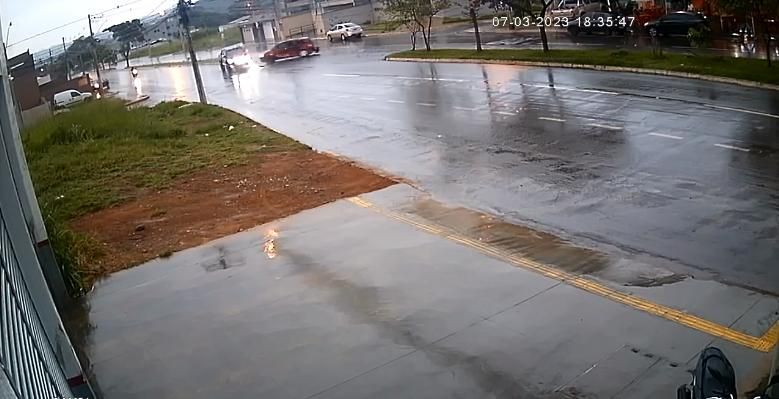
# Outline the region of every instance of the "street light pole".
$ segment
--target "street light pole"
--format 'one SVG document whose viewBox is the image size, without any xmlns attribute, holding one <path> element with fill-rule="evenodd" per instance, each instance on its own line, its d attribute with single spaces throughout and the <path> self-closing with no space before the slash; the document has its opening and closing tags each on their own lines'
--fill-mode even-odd
<svg viewBox="0 0 779 399">
<path fill-rule="evenodd" d="M 67 48 L 65 43 L 65 39 L 66 38 L 62 37 L 63 57 L 65 63 L 66 71 L 66 76 L 67 80 L 70 80 L 70 75 L 69 62 L 67 54 Z"/>
<path fill-rule="evenodd" d="M 98 60 L 96 50 L 96 44 L 93 31 L 92 24 L 92 16 L 88 14 L 89 30 L 92 41 L 91 42 L 93 58 L 96 72 L 97 79 L 102 88 L 102 81 L 100 73 L 100 69 L 98 64 Z"/>
<path fill-rule="evenodd" d="M 183 29 L 193 69 L 200 102 L 207 105 L 207 101 L 199 68 L 195 52 L 192 45 L 192 41 L 189 26 L 189 18 L 187 12 L 187 5 L 183 0 L 179 0 L 178 5 L 178 12 Z"/>
</svg>

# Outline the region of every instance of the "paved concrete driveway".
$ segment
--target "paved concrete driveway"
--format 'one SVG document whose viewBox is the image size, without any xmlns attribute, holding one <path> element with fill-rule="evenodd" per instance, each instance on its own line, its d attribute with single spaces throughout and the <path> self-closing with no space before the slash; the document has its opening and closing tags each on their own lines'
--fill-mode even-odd
<svg viewBox="0 0 779 399">
<path fill-rule="evenodd" d="M 673 397 L 675 386 L 687 380 L 687 371 L 702 348 L 712 343 L 723 348 L 736 365 L 742 389 L 748 389 L 768 366 L 769 355 L 757 346 L 775 321 L 779 304 L 776 299 L 716 283 L 684 280 L 657 287 L 628 287 L 608 278 L 631 260 L 573 247 L 544 234 L 521 233 L 487 216 L 441 205 L 405 185 L 398 185 L 357 199 L 343 200 L 112 275 L 89 294 L 87 316 L 91 329 L 83 336 L 97 385 L 106 398 L 397 398 L 648 398 Z M 670 320 L 638 305 L 648 305 L 668 310 L 686 310 L 681 320 Z M 625 303 L 617 294 L 628 293 L 637 303 Z M 548 276 L 545 267 L 564 274 Z M 691 320 L 710 324 L 684 324 Z"/>
</svg>

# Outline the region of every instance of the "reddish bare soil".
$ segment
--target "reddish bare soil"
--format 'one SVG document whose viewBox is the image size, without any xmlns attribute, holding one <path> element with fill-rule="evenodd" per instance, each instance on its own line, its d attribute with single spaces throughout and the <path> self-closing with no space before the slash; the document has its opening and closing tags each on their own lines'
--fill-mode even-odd
<svg viewBox="0 0 779 399">
<path fill-rule="evenodd" d="M 81 217 L 71 223 L 71 227 L 80 232 L 86 233 L 104 245 L 104 254 L 93 266 L 92 274 L 101 275 L 133 266 L 162 255 L 188 248 L 280 218 L 339 199 L 383 188 L 395 182 L 353 164 L 327 155 L 308 150 L 290 152 L 259 154 L 244 165 L 203 170 L 177 181 L 164 191 L 140 193 L 134 200 Z"/>
</svg>

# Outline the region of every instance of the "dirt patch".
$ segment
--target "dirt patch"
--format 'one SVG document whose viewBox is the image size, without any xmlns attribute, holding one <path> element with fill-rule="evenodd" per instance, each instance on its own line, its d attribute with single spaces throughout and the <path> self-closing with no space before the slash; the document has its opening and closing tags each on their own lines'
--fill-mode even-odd
<svg viewBox="0 0 779 399">
<path fill-rule="evenodd" d="M 118 271 L 173 252 L 196 246 L 217 238 L 242 231 L 252 227 L 339 199 L 387 187 L 395 182 L 343 160 L 309 150 L 262 154 L 252 157 L 245 165 L 206 169 L 175 181 L 168 189 L 141 194 L 136 199 L 79 218 L 70 223 L 73 229 L 90 235 L 102 244 L 105 254 L 92 265 L 92 272 L 98 275 Z"/>
</svg>

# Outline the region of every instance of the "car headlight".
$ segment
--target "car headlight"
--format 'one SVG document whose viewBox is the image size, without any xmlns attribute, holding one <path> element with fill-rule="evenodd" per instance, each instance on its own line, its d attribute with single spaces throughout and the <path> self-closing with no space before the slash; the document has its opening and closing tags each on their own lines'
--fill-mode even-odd
<svg viewBox="0 0 779 399">
<path fill-rule="evenodd" d="M 250 60 L 251 59 L 247 56 L 243 55 L 241 56 L 235 57 L 232 61 L 232 63 L 239 64 L 248 64 Z"/>
</svg>

